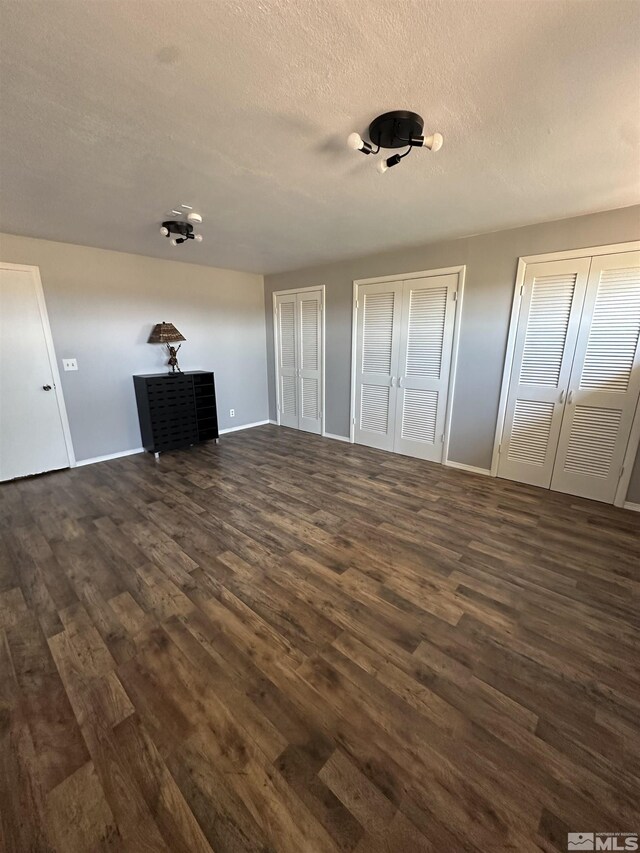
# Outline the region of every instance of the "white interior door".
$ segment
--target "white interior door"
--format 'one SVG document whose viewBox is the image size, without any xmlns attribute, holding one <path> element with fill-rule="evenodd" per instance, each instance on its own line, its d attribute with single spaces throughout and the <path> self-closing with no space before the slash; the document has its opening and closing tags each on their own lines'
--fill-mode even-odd
<svg viewBox="0 0 640 853">
<path fill-rule="evenodd" d="M 400 331 L 401 306 L 403 285 L 401 281 L 388 282 L 362 285 L 358 288 L 357 311 L 355 383 L 355 426 L 354 435 L 356 443 L 386 450 L 393 450 L 394 442 L 396 399 L 396 384 Z"/>
<path fill-rule="evenodd" d="M 297 294 L 297 319 L 296 328 L 298 344 L 298 371 L 299 429 L 318 434 L 322 432 L 322 301 L 322 290 L 316 291 L 304 291 Z"/>
<path fill-rule="evenodd" d="M 323 289 L 292 291 L 276 295 L 275 311 L 279 421 L 281 425 L 318 434 L 322 433 L 323 387 Z"/>
<path fill-rule="evenodd" d="M 0 265 L 0 417 L 0 480 L 7 480 L 68 467 L 69 460 L 63 427 L 62 414 L 45 334 L 48 325 L 38 279 L 32 270 Z"/>
<path fill-rule="evenodd" d="M 298 339 L 296 333 L 296 293 L 279 295 L 276 298 L 276 311 L 278 355 L 278 393 L 280 424 L 289 427 L 298 428 L 299 419 L 298 374 Z"/>
<path fill-rule="evenodd" d="M 394 451 L 437 462 L 443 461 L 444 433 L 455 317 L 455 303 L 459 274 L 448 274 L 403 281 L 397 394 L 394 435 Z"/>
<path fill-rule="evenodd" d="M 622 466 L 640 391 L 640 251 L 593 257 L 581 323 L 568 389 L 568 394 L 551 485 L 552 489 L 602 501 L 613 502 L 622 470 Z"/>
<path fill-rule="evenodd" d="M 527 265 L 523 288 L 498 469 L 498 476 L 548 488 L 551 482 L 572 363 L 579 327 L 591 258 L 545 262 Z"/>
</svg>

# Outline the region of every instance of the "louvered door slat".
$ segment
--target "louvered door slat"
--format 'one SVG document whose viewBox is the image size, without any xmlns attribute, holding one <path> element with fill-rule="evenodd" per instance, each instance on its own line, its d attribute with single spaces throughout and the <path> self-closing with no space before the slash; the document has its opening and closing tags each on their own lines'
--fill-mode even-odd
<svg viewBox="0 0 640 853">
<path fill-rule="evenodd" d="M 362 369 L 364 373 L 378 373 L 386 375 L 391 375 L 392 359 L 393 331 L 395 303 L 395 293 L 383 293 L 363 294 L 363 311 L 364 315 L 363 332 L 363 362 Z"/>
<path fill-rule="evenodd" d="M 408 336 L 405 375 L 436 379 L 440 379 L 445 331 L 446 308 L 448 291 L 446 286 L 420 289 L 411 288 L 409 300 Z"/>
<path fill-rule="evenodd" d="M 564 394 L 569 378 L 576 343 L 590 262 L 589 258 L 566 261 L 556 261 L 527 265 L 521 302 L 498 472 L 499 476 L 546 487 L 550 485 L 562 419 Z"/>
<path fill-rule="evenodd" d="M 301 368 L 307 370 L 317 370 L 319 366 L 319 346 L 320 342 L 319 313 L 320 296 L 313 298 L 303 298 L 300 303 L 301 327 Z"/>
<path fill-rule="evenodd" d="M 559 276 L 543 276 L 534 279 L 520 373 L 520 383 L 531 385 L 547 385 L 557 389 L 561 370 L 569 321 L 575 288 L 577 273 L 572 272 Z"/>
<path fill-rule="evenodd" d="M 512 438 L 508 446 L 507 453 L 508 459 L 538 466 L 543 465 L 546 457 L 549 438 L 553 420 L 554 404 L 549 402 L 517 400 L 515 407 L 512 429 Z"/>
<path fill-rule="evenodd" d="M 640 331 L 640 288 L 638 284 L 638 268 L 628 267 L 620 270 L 605 270 L 602 274 L 595 303 L 580 382 L 580 388 L 623 393 L 627 391 L 636 353 Z"/>
<path fill-rule="evenodd" d="M 388 430 L 389 412 L 389 400 L 390 388 L 388 387 L 363 384 L 361 392 L 361 402 L 360 429 L 385 436 Z"/>
<path fill-rule="evenodd" d="M 295 369 L 296 365 L 296 347 L 295 324 L 295 302 L 285 302 L 280 305 L 279 331 L 281 344 L 280 351 L 280 367 L 287 369 Z"/>
<path fill-rule="evenodd" d="M 434 443 L 436 438 L 438 402 L 438 392 L 425 390 L 406 389 L 403 396 L 402 420 L 401 425 L 401 437 L 405 440 Z"/>
<path fill-rule="evenodd" d="M 640 389 L 639 341 L 640 337 L 640 252 L 595 257 L 592 263 L 587 293 L 569 386 L 569 396 L 563 419 L 552 483 L 553 489 L 609 502 L 614 499 Z"/>
</svg>

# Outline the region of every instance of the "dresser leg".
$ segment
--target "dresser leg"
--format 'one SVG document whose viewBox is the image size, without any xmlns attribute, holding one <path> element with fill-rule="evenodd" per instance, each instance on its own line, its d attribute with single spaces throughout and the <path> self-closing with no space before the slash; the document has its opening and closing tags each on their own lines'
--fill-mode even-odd
<svg viewBox="0 0 640 853">
<path fill-rule="evenodd" d="M 215 441 L 216 444 L 219 444 L 219 438 L 216 438 Z"/>
<path fill-rule="evenodd" d="M 159 452 L 155 452 L 154 455 L 155 460 L 158 461 L 159 461 L 160 457 L 160 453 Z"/>
</svg>

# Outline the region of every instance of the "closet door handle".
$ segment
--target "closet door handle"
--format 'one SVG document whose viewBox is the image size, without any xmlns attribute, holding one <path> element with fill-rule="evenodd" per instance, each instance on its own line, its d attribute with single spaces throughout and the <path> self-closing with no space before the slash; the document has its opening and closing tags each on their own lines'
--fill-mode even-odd
<svg viewBox="0 0 640 853">
<path fill-rule="evenodd" d="M 573 390 L 570 390 L 568 396 L 568 401 L 567 399 L 568 404 L 570 404 L 572 403 L 573 395 Z"/>
<path fill-rule="evenodd" d="M 391 379 L 391 387 L 394 387 L 395 383 L 395 377 L 392 376 Z"/>
<path fill-rule="evenodd" d="M 402 387 L 402 384 L 403 378 L 401 377 L 398 378 L 398 383 L 399 387 Z"/>
<path fill-rule="evenodd" d="M 561 392 L 560 399 L 560 403 L 564 403 L 565 395 L 565 391 L 564 388 Z"/>
</svg>

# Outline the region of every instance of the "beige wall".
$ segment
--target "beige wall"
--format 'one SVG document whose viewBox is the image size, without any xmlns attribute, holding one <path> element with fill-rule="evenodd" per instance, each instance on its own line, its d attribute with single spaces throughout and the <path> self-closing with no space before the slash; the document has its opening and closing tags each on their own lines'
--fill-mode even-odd
<svg viewBox="0 0 640 853">
<path fill-rule="evenodd" d="M 140 437 L 132 378 L 133 373 L 161 372 L 166 367 L 161 347 L 146 343 L 151 327 L 159 321 L 173 322 L 186 338 L 179 355 L 182 369 L 209 369 L 215 372 L 220 428 L 261 421 L 268 418 L 263 276 L 29 238 L 0 235 L 0 257 L 1 261 L 39 266 L 61 376 L 76 458 L 80 460 L 140 447 Z M 61 358 L 77 357 L 79 372 L 62 372 Z M 229 418 L 230 409 L 235 408 L 236 418 Z"/>
<path fill-rule="evenodd" d="M 450 454 L 452 460 L 482 468 L 490 467 L 517 262 L 521 256 L 622 242 L 640 239 L 640 207 L 636 206 L 586 216 L 367 256 L 265 277 L 265 304 L 269 361 L 269 397 L 271 418 L 275 418 L 272 293 L 276 290 L 325 284 L 326 290 L 326 431 L 344 437 L 349 435 L 352 282 L 357 279 L 433 269 L 465 264 L 467 268 L 456 383 L 453 403 Z M 640 465 L 637 461 L 628 500 L 640 502 Z"/>
</svg>

